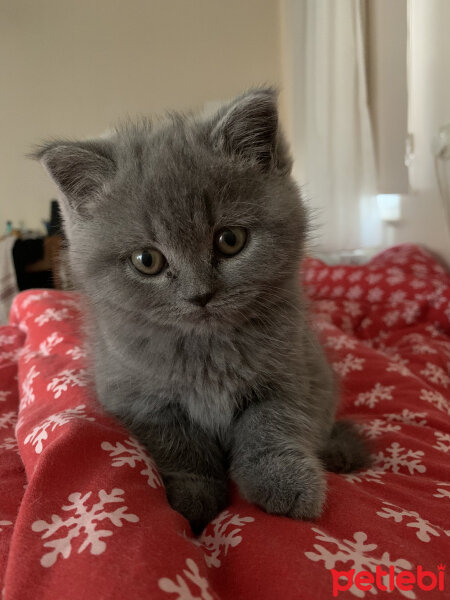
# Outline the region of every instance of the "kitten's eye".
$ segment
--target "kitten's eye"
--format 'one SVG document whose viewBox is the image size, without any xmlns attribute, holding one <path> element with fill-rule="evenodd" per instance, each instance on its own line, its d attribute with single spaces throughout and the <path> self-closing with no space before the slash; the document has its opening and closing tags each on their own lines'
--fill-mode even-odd
<svg viewBox="0 0 450 600">
<path fill-rule="evenodd" d="M 244 246 L 247 239 L 247 231 L 241 227 L 230 227 L 219 230 L 216 234 L 214 242 L 217 250 L 224 255 L 230 257 L 241 251 Z"/>
<path fill-rule="evenodd" d="M 134 267 L 143 274 L 150 275 L 156 275 L 161 272 L 166 263 L 166 258 L 157 250 L 152 248 L 135 251 L 131 256 L 131 261 Z"/>
</svg>

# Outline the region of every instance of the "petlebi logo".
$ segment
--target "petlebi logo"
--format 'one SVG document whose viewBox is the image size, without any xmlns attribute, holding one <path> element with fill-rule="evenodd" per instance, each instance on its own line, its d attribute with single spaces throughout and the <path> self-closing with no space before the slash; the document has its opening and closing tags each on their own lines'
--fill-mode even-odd
<svg viewBox="0 0 450 600">
<path fill-rule="evenodd" d="M 362 571 L 356 572 L 354 568 L 347 571 L 339 571 L 331 568 L 333 591 L 333 597 L 337 597 L 340 592 L 347 591 L 353 586 L 362 592 L 375 590 L 386 591 L 390 592 L 396 589 L 400 591 L 408 591 L 412 590 L 416 587 L 423 591 L 429 591 L 437 589 L 441 591 L 445 591 L 445 565 L 441 563 L 437 565 L 436 571 L 424 570 L 422 566 L 418 565 L 416 571 L 405 570 L 396 572 L 394 567 L 390 566 L 388 570 L 383 569 L 380 565 L 377 565 L 375 572 L 367 571 Z"/>
</svg>

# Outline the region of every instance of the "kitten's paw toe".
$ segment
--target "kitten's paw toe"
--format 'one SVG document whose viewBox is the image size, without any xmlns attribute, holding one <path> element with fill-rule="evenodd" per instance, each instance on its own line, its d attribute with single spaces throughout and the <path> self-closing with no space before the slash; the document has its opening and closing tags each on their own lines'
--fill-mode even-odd
<svg viewBox="0 0 450 600">
<path fill-rule="evenodd" d="M 297 493 L 292 504 L 289 509 L 285 514 L 289 517 L 296 519 L 313 520 L 318 518 L 322 515 L 325 496 L 325 485 L 319 485 L 313 490 L 309 490 L 303 489 Z"/>
<path fill-rule="evenodd" d="M 234 469 L 233 476 L 245 498 L 251 502 L 257 504 L 268 513 L 282 515 L 297 519 L 316 519 L 322 514 L 325 497 L 325 478 L 319 461 L 312 457 L 290 454 L 286 456 L 275 456 L 266 457 L 250 469 L 243 470 L 238 467 Z"/>
<path fill-rule="evenodd" d="M 226 481 L 204 478 L 193 475 L 177 475 L 165 476 L 166 494 L 170 505 L 175 510 L 184 516 L 189 522 L 194 535 L 199 535 L 208 523 L 218 515 L 228 504 L 228 490 Z"/>
<path fill-rule="evenodd" d="M 370 452 L 366 441 L 358 430 L 355 424 L 349 421 L 336 421 L 333 426 L 330 436 L 321 454 L 321 458 L 324 465 L 327 470 L 338 473 L 347 473 L 369 467 L 371 463 Z"/>
</svg>

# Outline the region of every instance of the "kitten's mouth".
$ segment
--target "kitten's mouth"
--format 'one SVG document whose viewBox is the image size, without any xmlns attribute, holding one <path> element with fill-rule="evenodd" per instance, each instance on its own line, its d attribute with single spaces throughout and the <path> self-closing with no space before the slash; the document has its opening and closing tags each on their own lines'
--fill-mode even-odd
<svg viewBox="0 0 450 600">
<path fill-rule="evenodd" d="M 222 309 L 224 308 L 210 304 L 204 307 L 199 307 L 191 311 L 186 315 L 186 319 L 189 323 L 197 325 L 204 325 L 213 326 L 229 323 L 230 321 L 229 317 L 232 316 Z"/>
<path fill-rule="evenodd" d="M 200 307 L 189 314 L 189 319 L 198 322 L 210 322 L 216 319 L 217 315 L 214 310 L 212 310 L 208 307 Z"/>
<path fill-rule="evenodd" d="M 209 306 L 203 307 L 192 311 L 186 316 L 186 320 L 191 325 L 217 329 L 223 327 L 235 326 L 241 323 L 240 315 L 235 313 L 234 311 L 230 311 L 224 310 L 224 307 Z"/>
</svg>

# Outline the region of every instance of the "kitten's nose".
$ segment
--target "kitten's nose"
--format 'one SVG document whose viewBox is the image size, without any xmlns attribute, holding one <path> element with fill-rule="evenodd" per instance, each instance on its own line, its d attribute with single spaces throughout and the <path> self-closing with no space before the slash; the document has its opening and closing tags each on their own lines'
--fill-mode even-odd
<svg viewBox="0 0 450 600">
<path fill-rule="evenodd" d="M 214 290 L 213 292 L 209 292 L 204 294 L 193 296 L 189 298 L 188 299 L 189 302 L 198 306 L 204 307 L 211 300 L 215 293 Z"/>
</svg>

